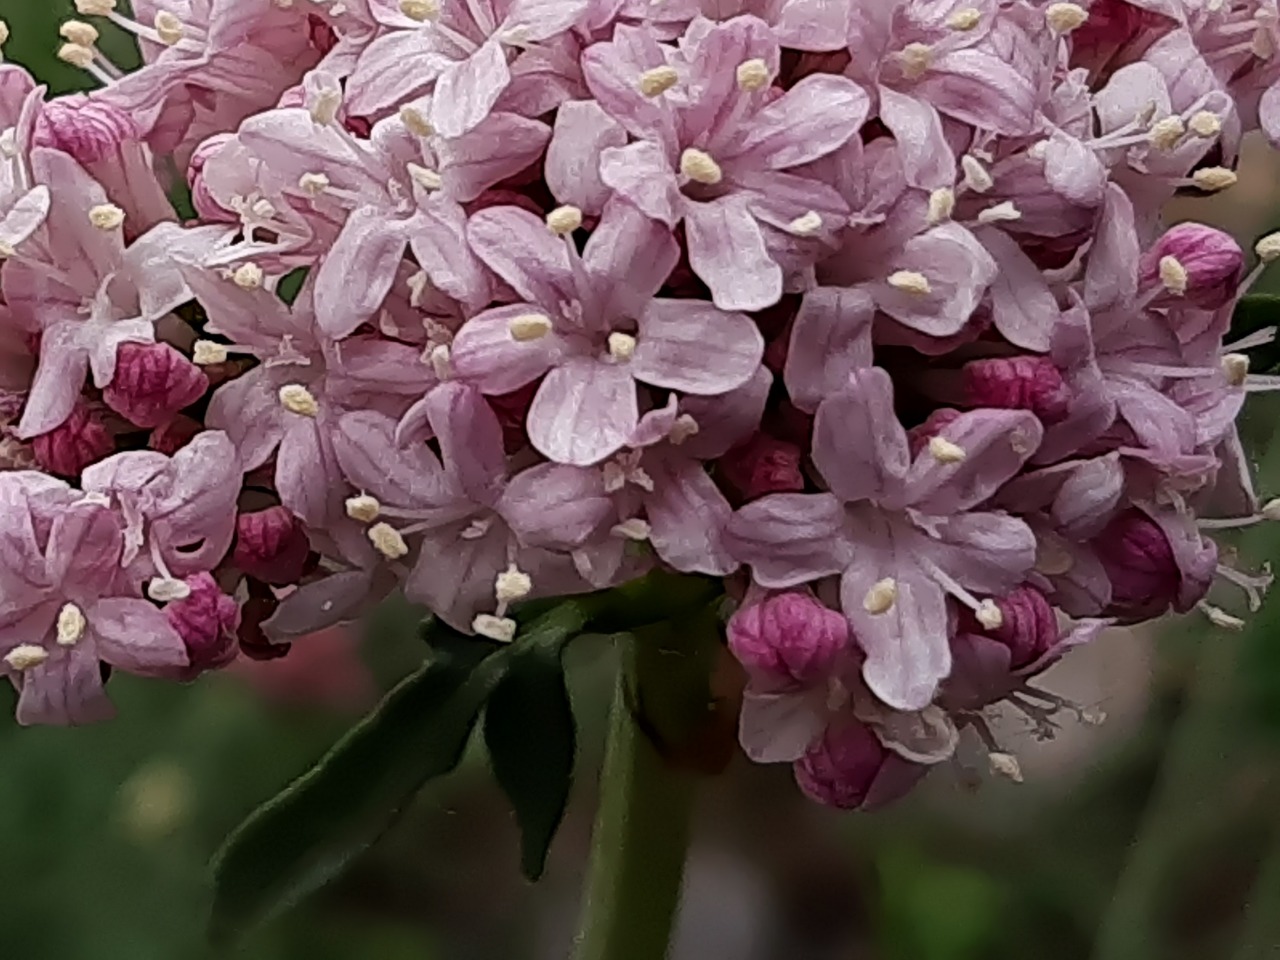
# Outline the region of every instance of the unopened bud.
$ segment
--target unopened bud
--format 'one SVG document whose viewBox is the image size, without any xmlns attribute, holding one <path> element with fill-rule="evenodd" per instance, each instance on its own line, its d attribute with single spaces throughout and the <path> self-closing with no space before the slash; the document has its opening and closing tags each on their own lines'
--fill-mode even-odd
<svg viewBox="0 0 1280 960">
<path fill-rule="evenodd" d="M 805 484 L 801 466 L 803 455 L 799 446 L 758 431 L 745 442 L 733 448 L 718 462 L 719 472 L 725 482 L 745 500 L 752 500 L 771 493 L 802 492 Z"/>
<path fill-rule="evenodd" d="M 1244 253 L 1237 242 L 1226 232 L 1201 224 L 1186 221 L 1167 230 L 1143 256 L 1138 267 L 1141 285 L 1150 288 L 1159 283 L 1171 294 L 1184 297 L 1192 304 L 1203 309 L 1218 309 L 1235 298 L 1244 266 Z"/>
<path fill-rule="evenodd" d="M 119 344 L 116 353 L 116 366 L 111 382 L 103 391 L 103 399 L 109 407 L 139 427 L 155 428 L 172 419 L 182 410 L 199 400 L 207 391 L 210 382 L 204 372 L 175 348 L 165 343 L 126 343 Z"/>
<path fill-rule="evenodd" d="M 1177 554 L 1161 524 L 1145 511 L 1135 507 L 1118 514 L 1090 544 L 1111 581 L 1112 591 L 1111 603 L 1106 614 L 1127 620 L 1152 619 L 1172 608 L 1185 613 L 1204 597 L 1216 573 L 1216 547 L 1212 540 L 1200 538 L 1198 544 L 1193 540 L 1180 546 Z M 1185 538 L 1196 537 L 1195 530 L 1186 529 Z M 1180 525 L 1177 533 L 1180 543 L 1185 537 Z"/>
<path fill-rule="evenodd" d="M 775 594 L 757 603 L 750 603 L 740 608 L 728 621 L 727 632 L 729 650 L 749 673 L 771 679 L 808 685 L 817 683 L 830 675 L 851 641 L 849 627 L 844 615 L 825 606 L 809 593 L 796 591 Z"/>
<path fill-rule="evenodd" d="M 166 605 L 164 612 L 166 619 L 182 639 L 188 656 L 188 664 L 175 679 L 190 680 L 207 671 L 225 666 L 235 659 L 237 652 L 237 632 L 240 622 L 240 607 L 234 598 L 224 593 L 210 574 L 200 573 L 185 579 L 186 595 Z"/>
<path fill-rule="evenodd" d="M 236 567 L 258 580 L 274 586 L 281 586 L 298 582 L 304 573 L 310 552 L 310 546 L 306 533 L 291 512 L 283 506 L 274 506 L 263 510 L 239 514 L 233 560 Z"/>
<path fill-rule="evenodd" d="M 47 472 L 63 477 L 78 478 L 83 468 L 114 453 L 114 444 L 110 433 L 102 422 L 85 403 L 79 402 L 61 426 L 31 439 L 31 446 L 36 462 Z"/>
<path fill-rule="evenodd" d="M 962 390 L 966 405 L 981 408 L 1019 409 L 1029 410 L 1047 424 L 1061 421 L 1069 411 L 1070 391 L 1057 367 L 1049 358 L 1038 356 L 1017 356 L 981 359 L 969 362 L 962 370 Z"/>
<path fill-rule="evenodd" d="M 70 95 L 56 98 L 44 103 L 34 137 L 36 145 L 55 148 L 70 155 L 82 164 L 89 164 L 113 156 L 123 144 L 139 139 L 139 129 L 133 117 L 124 110 L 108 101 L 79 95 Z"/>
<path fill-rule="evenodd" d="M 887 749 L 867 725 L 846 719 L 828 726 L 823 735 L 793 767 L 796 782 L 807 796 L 822 805 L 842 810 L 867 809 L 893 802 L 909 792 L 927 771 L 927 767 L 907 761 Z"/>
</svg>

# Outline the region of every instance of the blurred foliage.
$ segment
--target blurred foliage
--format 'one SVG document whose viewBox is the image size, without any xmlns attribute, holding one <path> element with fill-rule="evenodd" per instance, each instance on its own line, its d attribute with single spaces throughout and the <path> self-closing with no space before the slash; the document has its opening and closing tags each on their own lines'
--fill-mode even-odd
<svg viewBox="0 0 1280 960">
<path fill-rule="evenodd" d="M 56 52 L 62 41 L 58 35 L 58 24 L 76 15 L 73 0 L 0 0 L 0 15 L 10 26 L 11 36 L 3 51 L 5 59 L 25 66 L 42 83 L 47 85 L 52 95 L 94 89 L 98 84 L 88 73 L 56 59 Z M 132 69 L 138 62 L 136 45 L 129 35 L 101 18 L 92 18 L 92 22 L 103 34 L 98 45 L 111 60 L 123 69 Z M 120 10 L 127 10 L 127 4 L 121 3 Z"/>
</svg>

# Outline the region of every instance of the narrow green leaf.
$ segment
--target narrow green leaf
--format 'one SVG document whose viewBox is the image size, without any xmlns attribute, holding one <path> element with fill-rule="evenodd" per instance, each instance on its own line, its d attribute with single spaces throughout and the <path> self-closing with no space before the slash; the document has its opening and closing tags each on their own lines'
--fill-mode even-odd
<svg viewBox="0 0 1280 960">
<path fill-rule="evenodd" d="M 1260 293 L 1243 296 L 1236 305 L 1232 318 L 1229 340 L 1237 340 L 1271 326 L 1280 325 L 1280 295 Z M 1257 372 L 1270 372 L 1280 366 L 1280 345 L 1274 342 L 1259 346 L 1249 351 L 1253 370 Z"/>
<path fill-rule="evenodd" d="M 522 836 L 522 870 L 529 881 L 537 881 L 544 872 L 548 850 L 563 817 L 571 787 L 576 749 L 576 727 L 566 685 L 561 658 L 563 644 L 544 643 L 531 645 L 515 655 L 485 708 L 484 735 L 494 776 L 513 805 Z"/>
<path fill-rule="evenodd" d="M 501 676 L 513 648 L 499 649 L 473 641 L 470 646 L 443 653 L 398 685 L 371 714 L 358 723 L 310 771 L 251 815 L 227 840 L 213 862 L 215 889 L 209 932 L 214 943 L 228 943 L 329 881 L 356 855 L 375 842 L 426 781 L 451 771 L 459 761 L 483 705 Z"/>
</svg>

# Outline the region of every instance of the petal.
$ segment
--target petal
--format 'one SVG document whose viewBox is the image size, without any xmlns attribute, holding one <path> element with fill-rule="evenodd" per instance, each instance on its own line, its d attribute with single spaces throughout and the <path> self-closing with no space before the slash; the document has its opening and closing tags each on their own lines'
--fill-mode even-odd
<svg viewBox="0 0 1280 960">
<path fill-rule="evenodd" d="M 684 214 L 686 203 L 680 189 L 680 183 L 672 164 L 661 146 L 651 141 L 639 141 L 630 145 L 604 148 L 600 156 L 600 177 L 603 184 L 634 205 L 647 216 L 673 227 Z"/>
<path fill-rule="evenodd" d="M 711 460 L 722 456 L 739 443 L 747 439 L 759 428 L 775 377 L 762 364 L 745 384 L 727 393 L 709 397 L 690 396 L 680 399 L 679 410 L 690 415 L 698 426 L 698 432 L 681 445 L 684 454 L 699 460 Z"/>
<path fill-rule="evenodd" d="M 764 347 L 763 339 L 756 324 L 744 314 L 723 312 L 696 300 L 654 299 L 640 319 L 635 352 L 631 362 L 632 373 L 637 379 L 653 385 L 700 395 L 720 394 L 741 386 L 752 377 L 760 363 Z"/>
<path fill-rule="evenodd" d="M 335 455 L 345 477 L 357 491 L 369 494 L 386 504 L 402 508 L 419 508 L 446 504 L 449 500 L 447 479 L 440 462 L 424 442 L 401 447 L 395 441 L 395 421 L 384 415 L 370 411 L 357 411 L 342 416 L 333 438 Z"/>
<path fill-rule="evenodd" d="M 824 398 L 847 387 L 852 373 L 872 366 L 872 322 L 874 315 L 874 303 L 865 291 L 847 288 L 821 287 L 806 293 L 794 320 L 784 372 L 784 378 L 792 403 L 801 410 L 813 412 Z"/>
<path fill-rule="evenodd" d="M 488 40 L 474 53 L 462 61 L 451 64 L 438 76 L 432 101 L 431 123 L 443 137 L 458 137 L 474 128 L 488 116 L 494 104 L 510 82 L 510 74 L 504 49 L 500 41 L 495 37 Z"/>
<path fill-rule="evenodd" d="M 140 676 L 165 677 L 190 664 L 183 640 L 169 622 L 162 610 L 145 600 L 124 598 L 105 598 L 97 601 L 84 613 L 95 638 L 97 656 L 114 667 Z"/>
<path fill-rule="evenodd" d="M 500 523 L 492 526 L 486 534 L 477 538 L 460 537 L 461 528 L 456 525 L 427 535 L 422 541 L 419 558 L 405 583 L 405 596 L 413 602 L 425 604 L 450 626 L 467 633 L 472 632 L 472 622 L 476 614 L 493 610 L 495 577 L 508 566 L 508 530 Z"/>
<path fill-rule="evenodd" d="M 519 207 L 505 206 L 488 208 L 475 213 L 467 223 L 467 240 L 476 255 L 508 283 L 526 300 L 540 304 L 544 311 L 557 315 L 563 302 L 576 299 L 569 257 L 563 241 L 552 233 L 542 219 Z"/>
<path fill-rule="evenodd" d="M 785 0 L 774 20 L 774 32 L 781 44 L 786 47 L 811 52 L 829 52 L 842 51 L 848 46 L 851 29 L 851 12 L 848 0 Z"/>
<path fill-rule="evenodd" d="M 600 470 L 545 463 L 520 472 L 508 483 L 497 509 L 524 545 L 566 550 L 582 545 L 597 532 L 613 513 L 613 502 L 604 492 Z"/>
<path fill-rule="evenodd" d="M 316 322 L 324 333 L 335 338 L 345 337 L 371 318 L 381 306 L 394 283 L 406 249 L 409 226 L 405 221 L 391 218 L 381 208 L 369 206 L 353 211 L 317 269 L 315 284 Z"/>
<path fill-rule="evenodd" d="M 681 259 L 679 245 L 668 226 L 642 214 L 639 210 L 620 198 L 609 202 L 586 244 L 583 254 L 583 263 L 596 281 L 597 288 L 603 288 L 604 296 L 596 307 L 604 317 L 640 317 Z"/>
<path fill-rule="evenodd" d="M 490 115 L 469 132 L 455 139 L 442 139 L 436 148 L 444 190 L 459 202 L 470 202 L 501 181 L 527 169 L 539 159 L 551 136 L 551 130 L 545 123 L 508 113 L 495 113 Z"/>
<path fill-rule="evenodd" d="M 1044 173 L 1046 181 L 1056 192 L 1071 202 L 1083 206 L 1100 206 L 1104 200 L 1108 179 L 1108 171 L 1094 150 L 1077 139 L 1060 130 L 1055 130 L 1048 140 L 1044 158 Z"/>
<path fill-rule="evenodd" d="M 29 439 L 54 429 L 62 424 L 72 412 L 83 388 L 88 368 L 88 354 L 78 341 L 78 324 L 67 323 L 54 325 L 46 330 L 41 340 L 39 364 L 18 427 L 18 436 L 23 439 Z"/>
<path fill-rule="evenodd" d="M 9 208 L 0 220 L 0 248 L 15 248 L 29 238 L 44 222 L 50 210 L 50 194 L 48 185 L 39 184 L 22 194 Z"/>
<path fill-rule="evenodd" d="M 1136 231 L 1133 203 L 1118 184 L 1108 186 L 1105 202 L 1099 214 L 1098 229 L 1088 260 L 1084 285 L 1084 301 L 1090 311 L 1096 312 L 1113 305 L 1131 303 L 1137 294 L 1138 266 L 1141 251 Z"/>
<path fill-rule="evenodd" d="M 314 418 L 289 413 L 276 456 L 275 482 L 282 504 L 310 526 L 323 528 L 343 516 L 343 496 L 342 476 L 331 446 L 321 432 L 321 425 Z"/>
<path fill-rule="evenodd" d="M 1036 557 L 1036 538 L 1025 522 L 1001 513 L 967 512 L 944 519 L 931 526 L 936 542 L 930 548 L 933 559 L 942 569 L 967 588 L 988 595 L 1002 595 L 1022 582 L 1033 567 Z"/>
<path fill-rule="evenodd" d="M 935 106 L 941 112 L 982 129 L 1009 136 L 1023 136 L 1032 134 L 1037 102 L 1037 91 L 1032 79 L 1023 75 L 1017 68 L 996 56 L 973 47 L 954 50 L 939 58 L 915 87 L 915 94 Z"/>
<path fill-rule="evenodd" d="M 1008 234 L 993 227 L 979 230 L 977 236 L 994 259 L 998 270 L 990 288 L 993 318 L 998 331 L 1011 343 L 1026 350 L 1048 352 L 1052 333 L 1061 313 L 1056 298 L 1045 281 L 1043 273 Z"/>
<path fill-rule="evenodd" d="M 895 494 L 908 474 L 910 459 L 907 436 L 894 411 L 892 381 L 884 370 L 873 367 L 852 374 L 843 390 L 829 397 L 818 408 L 814 423 L 812 460 L 834 493 L 846 502 L 884 499 Z"/>
<path fill-rule="evenodd" d="M 252 471 L 266 463 L 280 442 L 283 433 L 285 417 L 292 416 L 282 409 L 278 394 L 279 384 L 272 379 L 267 368 L 258 367 L 220 386 L 210 400 L 206 417 L 207 426 L 227 433 L 235 446 L 245 470 Z"/>
<path fill-rule="evenodd" d="M 747 197 L 730 195 L 708 203 L 690 203 L 686 205 L 685 228 L 691 269 L 711 288 L 713 301 L 719 309 L 748 311 L 764 309 L 777 303 L 783 293 L 782 270 L 769 256 L 762 230 L 750 211 Z"/>
<path fill-rule="evenodd" d="M 639 418 L 635 384 L 629 366 L 590 358 L 577 358 L 564 363 L 551 371 L 541 385 L 528 414 L 527 427 L 534 448 L 553 461 L 579 466 L 593 465 L 622 448 L 635 430 Z"/>
<path fill-rule="evenodd" d="M 413 253 L 434 287 L 449 297 L 474 310 L 481 309 L 493 299 L 491 276 L 468 242 L 466 213 L 458 203 L 442 196 L 438 196 L 421 206 L 413 222 L 413 231 L 409 239 Z"/>
<path fill-rule="evenodd" d="M 791 587 L 841 572 L 848 562 L 848 547 L 843 533 L 844 509 L 838 498 L 830 494 L 774 494 L 748 504 L 737 511 L 730 520 L 724 535 L 726 548 L 735 559 L 752 567 L 755 580 L 763 586 L 775 588 Z"/>
<path fill-rule="evenodd" d="M 592 4 L 587 0 L 512 0 L 504 23 L 518 28 L 529 41 L 544 41 L 575 26 L 588 12 Z"/>
<path fill-rule="evenodd" d="M 302 585 L 282 600 L 271 616 L 262 622 L 261 627 L 265 635 L 274 642 L 286 642 L 308 636 L 333 625 L 357 619 L 370 603 L 382 595 L 371 570 L 351 570 L 336 573 Z"/>
<path fill-rule="evenodd" d="M 871 100 L 862 87 L 847 78 L 828 74 L 816 74 L 804 78 L 783 95 L 755 113 L 750 122 L 747 135 L 734 152 L 735 156 L 752 165 L 763 165 L 775 170 L 784 169 L 813 161 L 834 151 L 857 134 L 867 116 Z"/>
<path fill-rule="evenodd" d="M 661 559 L 679 572 L 726 576 L 737 569 L 738 564 L 725 548 L 723 535 L 733 511 L 716 484 L 697 461 L 672 457 L 646 459 L 645 465 L 654 482 L 655 490 L 644 498 L 646 517 L 650 525 L 650 541 Z"/>
<path fill-rule="evenodd" d="M 21 690 L 15 719 L 22 725 L 78 725 L 102 722 L 115 716 L 115 711 L 105 694 L 98 660 L 89 644 L 82 643 L 70 648 L 57 648 L 51 651 L 48 660 L 38 666 L 24 672 L 21 677 Z"/>
<path fill-rule="evenodd" d="M 905 243 L 885 276 L 905 270 L 921 274 L 929 284 L 929 292 L 921 293 L 896 288 L 886 282 L 875 284 L 873 292 L 880 310 L 907 326 L 931 336 L 944 337 L 957 333 L 966 325 L 990 284 L 997 278 L 998 268 L 992 257 L 970 232 L 959 224 L 947 223 L 913 237 Z"/>
<path fill-rule="evenodd" d="M 545 161 L 545 179 L 553 195 L 560 203 L 576 205 L 588 215 L 599 215 L 610 195 L 610 191 L 601 178 L 600 169 L 601 155 L 604 150 L 623 146 L 627 141 L 626 131 L 593 100 L 576 100 L 562 104 L 557 111 L 554 129 Z"/>
<path fill-rule="evenodd" d="M 485 394 L 507 394 L 533 381 L 548 371 L 564 354 L 564 345 L 560 337 L 553 332 L 532 341 L 516 341 L 510 333 L 510 321 L 518 316 L 542 313 L 536 305 L 524 303 L 492 308 L 472 318 L 463 325 L 451 345 L 450 365 L 454 375 L 474 385 Z"/>
<path fill-rule="evenodd" d="M 641 74 L 652 68 L 665 65 L 667 59 L 665 51 L 646 27 L 619 24 L 614 29 L 612 41 L 590 45 L 582 57 L 582 70 L 585 81 L 592 95 L 603 109 L 640 140 L 654 139 L 675 146 L 674 117 L 664 98 L 648 98 L 639 90 L 638 81 Z"/>
<path fill-rule="evenodd" d="M 757 691 L 749 687 L 744 694 L 739 721 L 739 740 L 747 756 L 756 763 L 792 762 L 803 756 L 825 728 L 828 718 L 822 699 L 809 692 L 787 692 L 777 693 Z"/>
<path fill-rule="evenodd" d="M 487 506 L 496 503 L 507 477 L 506 457 L 503 445 L 502 428 L 495 413 L 476 388 L 450 381 L 437 387 L 427 397 L 428 415 L 440 447 L 444 468 L 473 502 Z"/>
<path fill-rule="evenodd" d="M 908 185 L 929 190 L 954 186 L 956 174 L 956 159 L 942 127 L 942 120 L 936 109 L 926 101 L 899 93 L 882 86 L 879 91 L 879 117 L 893 135 Z"/>
<path fill-rule="evenodd" d="M 964 455 L 959 462 L 942 462 L 926 448 L 920 452 L 912 466 L 903 495 L 903 503 L 937 516 L 945 516 L 969 509 L 990 497 L 1009 479 L 1015 475 L 1038 447 L 1043 435 L 1043 428 L 1036 416 L 1028 411 L 983 409 L 963 413 L 939 432 L 939 437 L 958 446 Z"/>
</svg>

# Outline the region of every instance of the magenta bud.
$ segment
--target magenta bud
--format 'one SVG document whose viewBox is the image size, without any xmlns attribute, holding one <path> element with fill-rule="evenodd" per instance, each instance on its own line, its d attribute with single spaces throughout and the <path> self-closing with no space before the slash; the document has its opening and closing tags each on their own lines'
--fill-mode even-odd
<svg viewBox="0 0 1280 960">
<path fill-rule="evenodd" d="M 728 643 L 730 650 L 749 673 L 789 684 L 811 685 L 829 676 L 849 643 L 849 626 L 843 615 L 825 606 L 807 592 L 793 591 L 773 595 L 739 609 L 728 622 Z"/>
<path fill-rule="evenodd" d="M 59 476 L 77 478 L 84 468 L 114 453 L 113 438 L 100 418 L 84 402 L 79 402 L 65 421 L 56 428 L 32 439 L 31 446 L 36 461 L 42 469 Z"/>
<path fill-rule="evenodd" d="M 233 598 L 222 591 L 210 573 L 201 573 L 184 579 L 190 590 L 188 597 L 168 603 L 164 609 L 165 617 L 181 637 L 187 649 L 189 664 L 179 679 L 190 680 L 205 672 L 225 666 L 235 659 L 238 650 L 237 635 L 240 619 L 239 606 Z"/>
<path fill-rule="evenodd" d="M 1059 642 L 1061 634 L 1053 608 L 1043 593 L 1034 587 L 1023 585 L 995 601 L 1003 617 L 1000 628 L 985 630 L 990 636 L 1007 646 L 1010 652 L 1010 667 L 1016 670 L 1030 665 L 1046 654 Z"/>
<path fill-rule="evenodd" d="M 180 411 L 200 398 L 208 388 L 208 379 L 202 370 L 169 344 L 124 342 L 117 348 L 115 375 L 103 393 L 103 398 L 109 407 L 139 427 L 154 428 L 169 421 Z"/>
<path fill-rule="evenodd" d="M 962 387 L 967 404 L 976 407 L 1029 410 L 1048 425 L 1062 420 L 1067 415 L 1070 394 L 1058 368 L 1047 357 L 1023 356 L 982 359 L 968 362 L 962 370 Z"/>
<path fill-rule="evenodd" d="M 139 134 L 138 127 L 131 116 L 124 110 L 107 101 L 77 94 L 49 100 L 43 106 L 42 115 L 34 134 L 34 145 L 60 150 L 70 155 L 79 163 L 90 164 L 114 155 L 123 143 L 137 141 Z"/>
<path fill-rule="evenodd" d="M 928 445 L 930 440 L 939 435 L 948 426 L 962 415 L 961 411 L 951 408 L 939 408 L 931 413 L 926 421 L 908 430 L 908 436 L 909 446 L 912 456 L 916 456 Z"/>
<path fill-rule="evenodd" d="M 236 213 L 223 207 L 214 196 L 204 181 L 203 172 L 207 162 L 225 146 L 234 141 L 234 134 L 220 133 L 209 137 L 200 143 L 193 152 L 187 167 L 187 180 L 190 187 L 193 207 L 203 220 L 218 222 L 240 222 Z"/>
<path fill-rule="evenodd" d="M 1182 613 L 1194 606 L 1208 590 L 1217 566 L 1216 545 L 1194 531 L 1175 547 L 1165 529 L 1143 510 L 1132 508 L 1115 517 L 1091 544 L 1111 581 L 1112 596 L 1108 614 L 1129 620 L 1149 619 L 1160 615 L 1172 606 Z"/>
<path fill-rule="evenodd" d="M 819 804 L 843 810 L 872 809 L 904 797 L 926 773 L 928 767 L 908 761 L 888 750 L 869 727 L 854 721 L 841 721 L 828 727 L 825 733 L 793 767 L 795 779 L 804 793 Z"/>
<path fill-rule="evenodd" d="M 759 432 L 727 453 L 719 462 L 721 476 L 744 500 L 750 500 L 772 493 L 804 491 L 804 480 L 801 468 L 802 451 L 796 444 Z"/>
<path fill-rule="evenodd" d="M 1244 254 L 1238 243 L 1226 232 L 1201 224 L 1189 222 L 1179 224 L 1167 230 L 1143 256 L 1140 265 L 1141 284 L 1148 287 L 1164 284 L 1176 295 L 1201 308 L 1216 309 L 1231 301 L 1236 295 L 1244 266 Z"/>
<path fill-rule="evenodd" d="M 147 444 L 149 448 L 171 456 L 184 447 L 198 434 L 203 431 L 202 425 L 188 416 L 179 415 L 152 431 Z"/>
<path fill-rule="evenodd" d="M 233 556 L 234 564 L 247 574 L 265 583 L 278 586 L 297 583 L 303 574 L 310 551 L 310 544 L 305 532 L 290 511 L 281 505 L 258 511 L 241 513 L 237 519 L 237 533 Z"/>
</svg>

